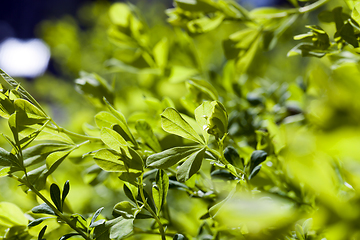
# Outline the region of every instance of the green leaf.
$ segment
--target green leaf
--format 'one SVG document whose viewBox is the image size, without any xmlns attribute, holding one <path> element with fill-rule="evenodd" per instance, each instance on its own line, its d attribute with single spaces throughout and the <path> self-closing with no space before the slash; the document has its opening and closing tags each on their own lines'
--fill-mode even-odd
<svg viewBox="0 0 360 240">
<path fill-rule="evenodd" d="M 6 202 L 0 202 L 0 226 L 2 226 L 8 228 L 14 226 L 25 226 L 28 224 L 28 220 L 24 215 L 24 214 L 19 207 L 12 203 Z"/>
<path fill-rule="evenodd" d="M 69 150 L 71 151 L 55 152 L 54 152 L 47 156 L 46 160 L 46 164 L 49 170 L 46 172 L 46 176 L 48 176 L 52 174 L 66 158 L 72 151 L 73 149 Z"/>
<path fill-rule="evenodd" d="M 19 93 L 24 97 L 30 101 L 33 105 L 39 109 L 45 114 L 45 112 L 42 108 L 40 104 L 26 91 L 21 85 L 1 69 L 0 70 L 0 76 Z"/>
<path fill-rule="evenodd" d="M 218 10 L 218 6 L 217 5 L 214 1 L 208 0 L 175 0 L 176 5 L 180 8 L 187 11 L 191 11 L 208 12 L 214 12 Z"/>
<path fill-rule="evenodd" d="M 47 225 L 43 227 L 39 233 L 38 238 L 38 240 L 43 240 L 43 237 L 47 228 Z"/>
<path fill-rule="evenodd" d="M 73 223 L 76 227 L 80 229 L 84 232 L 87 232 L 88 230 L 87 225 L 88 227 L 87 220 L 80 214 L 79 214 L 75 213 L 77 214 L 72 214 L 70 217 L 70 221 L 73 222 Z"/>
<path fill-rule="evenodd" d="M 195 109 L 195 117 L 196 121 L 202 130 L 203 135 L 205 139 L 206 144 L 207 143 L 209 138 L 209 135 L 207 131 L 208 127 L 208 119 L 213 107 L 209 101 L 205 101 L 207 102 L 203 102 L 200 106 Z"/>
<path fill-rule="evenodd" d="M 305 220 L 302 225 L 302 227 L 305 237 L 307 237 L 312 227 L 313 221 L 313 220 L 314 219 L 310 218 L 306 220 Z"/>
<path fill-rule="evenodd" d="M 62 208 L 61 193 L 60 189 L 57 184 L 53 183 L 50 187 L 50 195 L 53 202 L 59 211 L 62 213 Z"/>
<path fill-rule="evenodd" d="M 126 172 L 127 170 L 124 164 L 120 159 L 121 157 L 116 151 L 107 149 L 102 149 L 95 153 L 94 159 L 97 165 L 104 170 L 110 172 Z"/>
<path fill-rule="evenodd" d="M 11 153 L 0 147 L 0 166 L 13 166 L 14 164 L 17 165 L 18 160 L 15 155 L 14 155 Z"/>
<path fill-rule="evenodd" d="M 252 172 L 254 168 L 266 160 L 267 156 L 267 153 L 265 151 L 261 150 L 256 150 L 251 154 L 250 167 L 250 172 Z"/>
<path fill-rule="evenodd" d="M 254 166 L 254 170 L 253 168 L 249 176 L 249 180 L 253 178 L 258 174 L 261 169 L 262 165 L 257 165 L 255 168 Z"/>
<path fill-rule="evenodd" d="M 153 53 L 155 61 L 160 68 L 164 68 L 167 64 L 168 59 L 169 45 L 168 41 L 166 37 L 164 37 L 155 45 L 153 49 Z"/>
<path fill-rule="evenodd" d="M 188 22 L 187 25 L 188 30 L 193 33 L 203 33 L 211 31 L 217 28 L 223 21 L 225 17 L 226 16 L 222 13 L 218 12 L 214 17 L 204 17 L 196 19 L 193 20 Z"/>
<path fill-rule="evenodd" d="M 185 236 L 182 234 L 178 234 L 178 233 L 174 235 L 173 240 L 186 240 Z"/>
<path fill-rule="evenodd" d="M 15 109 L 17 113 L 17 124 L 22 125 L 31 125 L 44 122 L 49 118 L 43 112 L 28 101 L 23 99 L 16 99 L 14 102 Z"/>
<path fill-rule="evenodd" d="M 157 214 L 158 216 L 160 212 L 162 207 L 165 202 L 167 194 L 169 187 L 169 180 L 168 176 L 164 170 L 159 169 L 157 172 L 155 180 L 155 183 L 152 188 L 152 193 L 155 205 L 157 208 Z"/>
<path fill-rule="evenodd" d="M 54 211 L 45 203 L 42 204 L 37 206 L 33 207 L 31 211 L 36 214 L 43 214 L 56 215 Z"/>
<path fill-rule="evenodd" d="M 42 162 L 43 161 L 52 153 L 60 151 L 64 151 L 69 150 L 72 146 L 73 145 L 54 143 L 41 143 L 23 150 L 24 166 L 28 167 Z"/>
<path fill-rule="evenodd" d="M 161 151 L 161 147 L 158 141 L 158 140 L 154 134 L 152 129 L 150 125 L 144 120 L 138 120 L 135 125 L 135 128 L 140 136 L 141 136 L 145 143 L 149 145 L 155 152 L 159 152 Z"/>
<path fill-rule="evenodd" d="M 128 126 L 125 118 L 123 114 L 115 109 L 104 97 L 104 100 L 109 110 L 117 120 L 117 124 L 121 129 L 121 133 L 119 130 L 118 133 L 122 135 L 122 137 L 127 141 L 131 141 L 136 147 L 136 141 L 133 136 Z M 118 131 L 116 130 L 118 129 L 114 128 L 115 131 Z"/>
<path fill-rule="evenodd" d="M 116 151 L 121 152 L 122 149 L 125 152 L 126 156 L 131 157 L 129 150 L 128 145 L 124 138 L 119 134 L 115 131 L 109 128 L 105 127 L 103 127 L 101 131 L 101 140 L 110 148 Z"/>
<path fill-rule="evenodd" d="M 224 156 L 227 161 L 232 165 L 241 169 L 244 169 L 244 161 L 241 159 L 239 154 L 236 149 L 230 146 L 228 147 L 226 147 L 224 151 Z"/>
<path fill-rule="evenodd" d="M 0 177 L 3 177 L 8 175 L 10 171 L 11 168 L 9 167 L 2 167 L 4 168 L 0 168 Z"/>
<path fill-rule="evenodd" d="M 110 237 L 110 239 L 119 240 L 123 239 L 129 236 L 133 233 L 133 223 L 134 219 L 126 219 L 120 216 L 120 217 L 114 219 L 106 222 L 105 225 L 105 227 L 109 229 Z"/>
<path fill-rule="evenodd" d="M 176 176 L 178 180 L 178 181 L 183 182 L 187 181 L 190 178 L 196 173 L 197 173 L 200 168 L 205 154 L 205 149 L 207 148 L 203 148 L 194 153 L 181 165 L 177 171 Z"/>
<path fill-rule="evenodd" d="M 15 110 L 13 103 L 7 96 L 0 92 L 0 116 L 4 118 L 9 118 L 11 114 L 13 114 Z"/>
<path fill-rule="evenodd" d="M 103 99 L 104 97 L 113 104 L 114 98 L 114 93 L 112 88 L 107 82 L 107 81 L 98 75 L 94 73 L 92 73 L 80 72 L 80 78 L 75 80 L 75 84 L 76 84 L 75 88 L 79 93 L 83 94 L 93 101 L 97 106 L 101 106 L 103 103 Z"/>
<path fill-rule="evenodd" d="M 137 210 L 136 206 L 135 206 L 131 203 L 127 201 L 123 201 L 118 203 L 114 206 L 112 214 L 114 217 L 118 217 L 121 216 L 126 219 L 128 219 L 135 218 Z"/>
<path fill-rule="evenodd" d="M 224 199 L 218 203 L 214 205 L 209 209 L 209 213 L 212 218 L 215 218 L 221 209 L 225 204 L 225 203 L 229 201 L 235 193 L 238 185 L 236 185 L 231 191 L 225 199 Z"/>
<path fill-rule="evenodd" d="M 296 234 L 297 238 L 297 239 L 301 240 L 305 240 L 305 239 L 304 233 L 302 227 L 298 224 L 296 224 L 295 229 Z"/>
<path fill-rule="evenodd" d="M 178 111 L 173 108 L 168 108 L 161 114 L 161 118 L 162 128 L 166 131 L 173 134 L 183 137 L 202 144 L 205 144 L 204 141 L 189 124 L 189 123 L 184 120 L 181 116 Z"/>
<path fill-rule="evenodd" d="M 217 101 L 213 101 L 212 103 L 211 101 L 212 109 L 210 114 L 208 117 L 208 124 L 207 131 L 208 133 L 213 135 L 217 138 L 221 138 L 227 133 L 228 123 L 228 115 L 225 108 L 221 103 Z"/>
<path fill-rule="evenodd" d="M 177 147 L 169 149 L 159 153 L 154 154 L 148 157 L 146 163 L 148 167 L 152 167 L 156 168 L 165 169 L 170 167 L 177 163 L 191 154 L 199 150 L 199 146 L 186 146 L 182 147 Z"/>
<path fill-rule="evenodd" d="M 67 180 L 64 185 L 62 195 L 62 199 L 61 197 L 62 201 L 62 206 L 64 206 L 64 202 L 69 192 L 70 188 L 69 180 Z"/>
<path fill-rule="evenodd" d="M 66 234 L 62 236 L 59 240 L 65 240 L 70 238 L 74 236 L 80 236 L 80 234 L 78 233 L 68 233 L 70 234 Z"/>
<path fill-rule="evenodd" d="M 39 218 L 33 221 L 28 224 L 28 227 L 33 227 L 38 225 L 44 221 L 44 220 L 54 218 L 52 217 L 41 217 L 43 218 Z"/>
<path fill-rule="evenodd" d="M 94 224 L 97 218 L 100 214 L 101 212 L 104 208 L 105 207 L 102 207 L 98 209 L 94 214 L 91 220 L 90 224 L 89 228 L 90 226 L 90 228 L 95 227 Z"/>
</svg>

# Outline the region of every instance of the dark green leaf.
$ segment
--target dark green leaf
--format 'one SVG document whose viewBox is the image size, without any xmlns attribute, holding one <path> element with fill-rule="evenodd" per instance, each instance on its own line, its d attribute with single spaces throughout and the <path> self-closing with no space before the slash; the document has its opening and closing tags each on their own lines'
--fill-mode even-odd
<svg viewBox="0 0 360 240">
<path fill-rule="evenodd" d="M 255 167 L 251 172 L 249 176 L 249 180 L 253 178 L 257 175 L 261 168 L 261 165 L 259 165 Z"/>
<path fill-rule="evenodd" d="M 196 173 L 197 173 L 201 166 L 205 153 L 205 148 L 203 148 L 194 153 L 181 165 L 177 171 L 176 175 L 177 179 L 181 182 L 185 182 L 187 180 Z"/>
<path fill-rule="evenodd" d="M 228 147 L 226 147 L 224 151 L 224 156 L 227 161 L 232 165 L 241 169 L 244 169 L 244 163 L 237 151 L 236 149 L 230 146 Z"/>
<path fill-rule="evenodd" d="M 153 185 L 152 192 L 153 197 L 155 205 L 157 208 L 157 213 L 159 216 L 160 211 L 162 207 L 165 202 L 167 194 L 169 187 L 169 180 L 168 176 L 164 170 L 159 169 L 156 175 L 155 181 L 155 185 Z"/>
<path fill-rule="evenodd" d="M 43 218 L 39 218 L 33 221 L 28 224 L 28 227 L 33 227 L 38 225 L 44 221 L 44 220 L 54 218 L 52 217 L 41 217 Z"/>
<path fill-rule="evenodd" d="M 39 233 L 38 238 L 38 240 L 43 240 L 43 237 L 47 228 L 47 226 L 44 226 Z"/>
<path fill-rule="evenodd" d="M 196 151 L 199 150 L 199 146 L 186 146 L 184 147 L 177 147 L 169 149 L 159 153 L 154 154 L 148 157 L 146 162 L 148 167 L 152 167 L 164 169 L 168 168 L 172 166 L 181 160 L 185 158 Z"/>
<path fill-rule="evenodd" d="M 37 206 L 31 209 L 33 210 L 31 210 L 33 213 L 42 214 L 56 215 L 54 211 L 45 203 L 42 204 Z"/>
<path fill-rule="evenodd" d="M 73 222 L 74 225 L 78 228 L 85 232 L 89 231 L 88 230 L 87 223 L 87 221 L 82 215 L 78 214 L 72 214 L 70 217 L 70 221 Z"/>
<path fill-rule="evenodd" d="M 62 207 L 61 194 L 60 189 L 57 184 L 53 183 L 50 187 L 50 195 L 53 202 L 59 211 L 62 212 Z"/>
<path fill-rule="evenodd" d="M 212 172 L 211 173 L 211 177 L 216 179 L 229 180 L 235 180 L 233 179 L 237 178 L 228 171 L 224 169 L 220 169 L 216 170 Z"/>
<path fill-rule="evenodd" d="M 69 192 L 70 188 L 69 180 L 67 180 L 64 185 L 62 195 L 62 206 L 64 206 L 64 202 Z"/>
<path fill-rule="evenodd" d="M 267 153 L 265 151 L 261 150 L 256 150 L 252 153 L 250 163 L 250 172 L 252 172 L 254 168 L 266 160 L 267 156 Z"/>
<path fill-rule="evenodd" d="M 74 236 L 78 236 L 81 234 L 77 233 L 71 233 L 67 234 L 61 237 L 59 240 L 65 240 L 70 238 Z"/>
</svg>

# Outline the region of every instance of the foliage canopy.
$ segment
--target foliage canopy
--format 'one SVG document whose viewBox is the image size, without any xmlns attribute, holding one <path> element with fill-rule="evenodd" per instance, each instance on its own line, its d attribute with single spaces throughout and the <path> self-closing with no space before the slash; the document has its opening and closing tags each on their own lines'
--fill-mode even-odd
<svg viewBox="0 0 360 240">
<path fill-rule="evenodd" d="M 68 18 L 43 23 L 40 32 L 51 48 L 57 67 L 68 78 L 75 78 L 75 90 L 83 96 L 70 96 L 68 84 L 54 88 L 54 77 L 47 75 L 30 86 L 18 82 L 1 70 L 0 101 L 0 116 L 6 120 L 2 133 L 4 139 L 0 153 L 0 174 L 2 186 L 0 200 L 0 239 L 15 240 L 76 238 L 89 240 L 152 239 L 195 239 L 199 240 L 256 239 L 345 239 L 359 239 L 360 197 L 357 190 L 360 185 L 360 155 L 358 150 L 360 127 L 359 81 L 360 1 L 290 0 L 287 8 L 266 7 L 249 10 L 232 0 L 175 0 L 173 8 L 164 10 L 160 3 L 153 6 L 116 3 L 110 5 L 100 2 L 84 7 L 77 20 Z M 15 204 L 4 200 L 9 193 L 15 195 L 13 188 L 14 184 L 21 184 L 20 201 L 13 196 Z M 63 105 L 68 120 L 57 117 L 56 104 Z M 47 103 L 39 100 L 51 96 L 53 100 Z M 167 23 L 162 22 L 162 12 L 166 13 Z M 79 20 L 86 30 L 80 31 Z M 306 26 L 309 32 L 301 34 Z"/>
</svg>

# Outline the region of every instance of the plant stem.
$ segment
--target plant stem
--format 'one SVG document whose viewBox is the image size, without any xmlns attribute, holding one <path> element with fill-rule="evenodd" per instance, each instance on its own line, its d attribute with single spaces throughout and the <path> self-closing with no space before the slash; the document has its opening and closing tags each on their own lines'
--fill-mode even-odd
<svg viewBox="0 0 360 240">
<path fill-rule="evenodd" d="M 49 126 L 45 126 L 51 129 L 55 130 L 59 132 L 66 133 L 68 135 L 75 137 L 84 139 L 92 141 L 90 140 L 100 140 L 100 138 L 98 137 L 94 137 L 92 136 L 79 134 L 68 130 L 61 127 L 57 125 L 55 126 L 57 127 Z"/>
<path fill-rule="evenodd" d="M 276 18 L 281 18 L 286 17 L 290 15 L 297 14 L 302 14 L 313 11 L 317 9 L 326 4 L 330 0 L 320 0 L 318 1 L 306 6 L 298 8 L 296 8 L 285 10 L 282 12 L 277 13 L 273 14 L 264 14 L 264 18 L 269 18 L 267 19 Z"/>
<path fill-rule="evenodd" d="M 72 222 L 65 216 L 49 201 L 31 184 L 25 181 L 21 181 L 18 177 L 17 180 L 26 185 L 40 198 L 55 212 L 55 214 L 65 222 L 67 223 L 67 225 L 80 234 L 83 238 L 87 240 L 91 240 L 85 233 L 78 228 L 77 229 L 76 225 Z"/>
<path fill-rule="evenodd" d="M 146 199 L 144 195 L 143 183 L 142 176 L 141 176 L 139 185 L 140 195 L 142 200 L 145 207 L 150 213 L 152 215 L 159 226 L 159 230 L 161 235 L 161 239 L 164 240 L 166 240 L 166 236 L 163 225 L 162 224 L 160 220 L 156 214 L 151 208 L 148 204 Z"/>
</svg>

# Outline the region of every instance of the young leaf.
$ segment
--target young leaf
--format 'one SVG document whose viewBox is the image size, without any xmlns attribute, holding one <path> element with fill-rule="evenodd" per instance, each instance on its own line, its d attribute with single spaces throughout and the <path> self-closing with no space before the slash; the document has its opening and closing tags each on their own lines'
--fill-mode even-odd
<svg viewBox="0 0 360 240">
<path fill-rule="evenodd" d="M 0 166 L 12 166 L 18 162 L 18 160 L 15 155 L 14 155 L 11 153 L 0 147 Z"/>
<path fill-rule="evenodd" d="M 38 240 L 43 240 L 43 237 L 47 228 L 47 225 L 43 227 L 39 233 L 38 238 Z"/>
<path fill-rule="evenodd" d="M 167 194 L 169 187 L 169 180 L 168 176 L 164 170 L 159 169 L 156 175 L 155 181 L 156 183 L 154 186 L 153 184 L 152 193 L 154 201 L 154 202 L 157 208 L 157 214 L 158 216 L 162 207 L 165 202 Z"/>
<path fill-rule="evenodd" d="M 115 131 L 106 127 L 103 127 L 101 131 L 101 140 L 110 148 L 116 151 L 121 152 L 120 148 L 121 149 L 125 152 L 128 157 L 132 157 L 131 156 L 129 152 L 128 145 L 127 143 L 122 136 Z"/>
<path fill-rule="evenodd" d="M 70 188 L 69 180 L 67 180 L 64 185 L 62 195 L 62 206 L 64 206 L 64 202 L 69 192 Z"/>
<path fill-rule="evenodd" d="M 138 188 L 132 184 L 131 184 L 128 182 L 124 182 L 123 189 L 123 190 L 125 194 L 131 201 L 135 202 L 137 201 L 136 199 L 138 195 Z"/>
<path fill-rule="evenodd" d="M 62 212 L 62 208 L 61 195 L 60 189 L 54 182 L 50 187 L 50 195 L 53 202 L 59 211 Z"/>
<path fill-rule="evenodd" d="M 90 225 L 91 229 L 92 227 L 96 227 L 94 226 L 93 225 L 97 218 L 99 216 L 101 212 L 104 208 L 105 207 L 102 207 L 98 209 L 94 214 L 91 220 Z"/>
<path fill-rule="evenodd" d="M 224 106 L 218 101 L 215 101 L 211 102 L 212 107 L 212 111 L 208 118 L 208 127 L 207 131 L 208 133 L 213 135 L 217 138 L 221 138 L 227 133 L 228 123 L 228 115 Z"/>
<path fill-rule="evenodd" d="M 162 128 L 166 131 L 173 134 L 183 137 L 202 144 L 205 145 L 204 141 L 196 132 L 181 116 L 178 111 L 173 108 L 167 108 L 161 115 Z"/>
<path fill-rule="evenodd" d="M 228 162 L 232 165 L 241 169 L 244 169 L 244 163 L 237 151 L 236 149 L 230 146 L 228 147 L 226 147 L 224 151 L 224 156 Z"/>
<path fill-rule="evenodd" d="M 207 101 L 205 102 L 203 102 L 200 106 L 195 109 L 195 117 L 196 121 L 200 127 L 201 127 L 204 138 L 205 138 L 205 142 L 208 142 L 209 136 L 208 131 L 207 133 L 208 125 L 208 120 L 210 113 L 211 115 L 212 107 L 211 102 Z"/>
<path fill-rule="evenodd" d="M 168 168 L 172 166 L 181 160 L 198 150 L 199 150 L 199 146 L 185 146 L 183 147 L 177 147 L 169 149 L 159 153 L 154 154 L 148 157 L 146 163 L 148 167 L 152 167 L 157 168 L 164 169 Z"/>
<path fill-rule="evenodd" d="M 194 153 L 181 165 L 177 171 L 176 176 L 179 182 L 184 182 L 190 178 L 196 173 L 197 173 L 201 166 L 203 158 L 204 158 L 205 150 L 207 148 L 203 148 Z"/>
<path fill-rule="evenodd" d="M 135 127 L 138 133 L 142 138 L 145 142 L 147 144 L 156 152 L 160 152 L 161 151 L 161 147 L 155 135 L 154 134 L 152 129 L 150 125 L 144 120 L 138 120 L 135 125 Z"/>
</svg>

